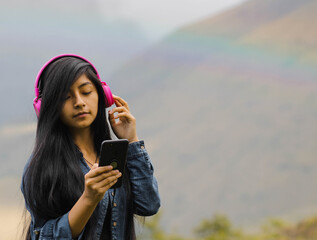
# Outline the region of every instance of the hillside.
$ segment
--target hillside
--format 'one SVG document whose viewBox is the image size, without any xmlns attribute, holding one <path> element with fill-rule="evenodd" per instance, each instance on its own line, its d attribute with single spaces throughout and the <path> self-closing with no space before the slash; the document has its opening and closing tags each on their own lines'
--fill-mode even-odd
<svg viewBox="0 0 317 240">
<path fill-rule="evenodd" d="M 310 60 L 316 62 L 317 57 L 310 51 L 316 49 L 317 35 L 316 29 L 314 26 L 316 19 L 315 13 L 317 9 L 317 2 L 312 0 L 299 1 L 293 0 L 285 2 L 281 1 L 267 0 L 265 1 L 255 0 L 246 2 L 238 7 L 212 18 L 203 20 L 199 22 L 185 27 L 180 33 L 191 34 L 212 38 L 230 39 L 246 46 L 260 47 L 281 54 L 292 55 L 299 59 L 307 64 Z"/>
<path fill-rule="evenodd" d="M 316 181 L 317 168 L 315 161 L 317 141 L 317 130 L 314 126 L 317 113 L 316 104 L 317 100 L 316 63 L 308 59 L 304 62 L 290 51 L 290 47 L 283 52 L 274 51 L 275 44 L 279 44 L 279 35 L 270 35 L 271 43 L 269 51 L 261 35 L 255 33 L 262 32 L 268 26 L 272 29 L 277 29 L 282 21 L 286 32 L 304 14 L 309 21 L 303 21 L 302 32 L 296 31 L 289 33 L 290 37 L 284 39 L 285 45 L 292 46 L 295 36 L 304 40 L 298 43 L 298 51 L 303 54 L 311 37 L 312 23 L 317 21 L 316 16 L 311 9 L 317 1 L 298 1 L 274 0 L 258 1 L 254 0 L 246 3 L 220 15 L 186 26 L 122 68 L 112 76 L 114 91 L 123 96 L 128 96 L 140 127 L 140 135 L 146 139 L 156 167 L 156 173 L 159 179 L 163 203 L 163 222 L 168 229 L 174 228 L 185 231 L 195 224 L 198 220 L 215 212 L 225 213 L 236 223 L 241 225 L 259 222 L 268 216 L 277 216 L 298 217 L 317 210 L 317 190 L 312 189 L 309 184 Z M 316 54 L 317 48 L 312 44 L 309 48 L 312 55 Z M 252 37 L 252 44 L 247 42 Z"/>
<path fill-rule="evenodd" d="M 305 0 L 301 1 L 293 0 L 284 1 L 268 0 L 250 0 L 236 7 L 216 16 L 211 17 L 184 27 L 181 32 L 190 32 L 196 35 L 200 35 L 212 37 L 228 37 L 231 39 L 235 39 L 245 35 L 260 27 L 273 22 L 288 15 L 294 11 L 314 1 L 315 0 Z"/>
<path fill-rule="evenodd" d="M 302 61 L 308 63 L 313 61 L 316 65 L 317 57 L 315 49 L 317 48 L 317 31 L 315 27 L 316 18 L 315 14 L 317 10 L 317 1 L 311 1 L 310 3 L 306 4 L 284 17 L 282 17 L 255 30 L 243 37 L 241 42 L 245 44 L 253 44 L 257 46 L 263 46 L 276 52 L 276 51 L 283 54 L 293 54 Z"/>
</svg>

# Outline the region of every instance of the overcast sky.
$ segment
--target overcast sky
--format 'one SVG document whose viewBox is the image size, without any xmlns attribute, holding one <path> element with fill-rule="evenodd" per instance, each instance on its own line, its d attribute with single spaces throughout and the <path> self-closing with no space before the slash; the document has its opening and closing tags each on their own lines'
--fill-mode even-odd
<svg viewBox="0 0 317 240">
<path fill-rule="evenodd" d="M 247 0 L 155 0 L 157 1 L 149 0 L 98 0 L 101 6 L 101 10 L 105 19 L 113 21 L 118 20 L 128 20 L 137 23 L 146 33 L 151 39 L 158 39 L 172 31 L 176 28 L 184 25 L 218 13 L 243 2 Z"/>
</svg>

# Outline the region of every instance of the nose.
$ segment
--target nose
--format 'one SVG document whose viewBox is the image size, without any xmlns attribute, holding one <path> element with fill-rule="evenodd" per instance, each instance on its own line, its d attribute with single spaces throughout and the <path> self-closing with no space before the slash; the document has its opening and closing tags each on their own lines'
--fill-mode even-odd
<svg viewBox="0 0 317 240">
<path fill-rule="evenodd" d="M 75 98 L 74 96 L 74 108 L 81 108 L 85 106 L 85 102 L 84 101 L 79 94 L 76 94 Z"/>
</svg>

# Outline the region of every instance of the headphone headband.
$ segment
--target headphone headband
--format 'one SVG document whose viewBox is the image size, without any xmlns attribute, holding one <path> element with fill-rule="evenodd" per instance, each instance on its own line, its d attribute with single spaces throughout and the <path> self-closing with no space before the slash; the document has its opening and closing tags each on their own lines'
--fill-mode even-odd
<svg viewBox="0 0 317 240">
<path fill-rule="evenodd" d="M 57 56 L 56 56 L 51 59 L 43 65 L 43 66 L 40 70 L 36 78 L 35 85 L 35 98 L 33 102 L 33 105 L 36 112 L 36 114 L 39 118 L 40 109 L 41 105 L 41 100 L 39 97 L 39 90 L 38 85 L 42 75 L 45 69 L 53 62 L 61 58 L 66 57 L 75 57 L 80 59 L 90 64 L 93 69 L 95 72 L 97 77 L 101 82 L 105 95 L 105 97 L 106 107 L 110 107 L 114 102 L 111 91 L 109 87 L 106 83 L 101 81 L 98 71 L 90 61 L 78 55 L 72 54 L 62 54 Z"/>
<path fill-rule="evenodd" d="M 97 70 L 92 63 L 88 60 L 78 55 L 72 54 L 62 54 L 54 57 L 44 64 L 43 66 L 40 70 L 36 78 L 35 85 L 35 95 L 38 99 L 39 95 L 39 93 L 38 84 L 43 73 L 47 66 L 54 62 L 55 61 L 61 58 L 66 57 L 75 57 L 85 61 L 91 65 L 94 71 L 95 71 L 98 78 L 100 81 L 100 77 L 99 74 Z"/>
</svg>

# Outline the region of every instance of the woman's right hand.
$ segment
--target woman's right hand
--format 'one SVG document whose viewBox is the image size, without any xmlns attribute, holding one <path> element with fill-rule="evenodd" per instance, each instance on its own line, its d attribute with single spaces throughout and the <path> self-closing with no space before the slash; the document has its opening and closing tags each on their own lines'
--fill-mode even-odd
<svg viewBox="0 0 317 240">
<path fill-rule="evenodd" d="M 97 163 L 92 166 L 92 167 L 90 171 L 85 175 L 85 189 L 83 195 L 91 204 L 98 204 L 102 199 L 107 190 L 113 186 L 117 181 L 117 180 L 122 174 L 117 170 L 111 170 L 114 168 L 111 166 L 106 166 L 98 167 Z"/>
<path fill-rule="evenodd" d="M 69 224 L 72 234 L 72 238 L 78 237 L 82 231 L 89 220 L 98 203 L 101 201 L 106 191 L 112 186 L 116 183 L 118 178 L 121 177 L 121 173 L 117 170 L 112 170 L 113 168 L 112 166 L 108 166 L 98 167 L 97 163 L 92 166 L 90 171 L 85 175 L 85 189 L 82 195 L 70 211 L 68 217 Z"/>
</svg>

